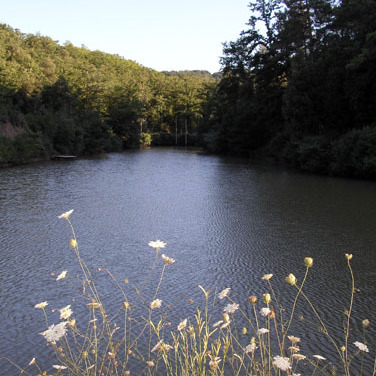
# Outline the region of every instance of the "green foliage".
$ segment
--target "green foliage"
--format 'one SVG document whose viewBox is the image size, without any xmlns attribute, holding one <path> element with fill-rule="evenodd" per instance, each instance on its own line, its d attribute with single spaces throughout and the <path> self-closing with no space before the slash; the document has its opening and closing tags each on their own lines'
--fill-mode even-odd
<svg viewBox="0 0 376 376">
<path fill-rule="evenodd" d="M 219 150 L 229 153 L 256 154 L 263 153 L 276 159 L 282 160 L 304 170 L 322 173 L 336 173 L 362 177 L 373 177 L 375 153 L 372 147 L 373 138 L 369 131 L 361 141 L 355 141 L 357 132 L 351 133 L 353 129 L 363 129 L 367 124 L 376 124 L 376 114 L 374 110 L 376 105 L 376 4 L 373 0 L 347 1 L 315 0 L 252 0 L 249 5 L 251 13 L 247 30 L 243 31 L 237 40 L 224 44 L 224 55 L 222 59 L 223 77 L 208 103 L 203 135 L 204 145 L 211 150 Z M 352 155 L 352 161 L 341 161 L 339 155 L 342 148 Z M 367 150 L 365 160 L 358 149 Z"/>
<path fill-rule="evenodd" d="M 199 122 L 208 93 L 216 82 L 216 78 L 209 73 L 200 71 L 168 72 L 160 73 L 118 56 L 76 47 L 69 43 L 62 46 L 49 38 L 38 35 L 24 34 L 4 24 L 0 24 L 0 122 L 9 122 L 15 126 L 22 126 L 27 134 L 41 133 L 41 147 L 35 146 L 28 151 L 21 145 L 32 145 L 24 140 L 13 152 L 9 146 L 15 144 L 15 140 L 5 142 L 1 156 L 2 160 L 25 161 L 29 157 L 65 153 L 80 155 L 120 149 L 124 147 L 138 147 L 145 144 L 150 144 L 147 134 L 154 134 L 161 144 L 171 144 L 171 138 L 166 136 L 172 133 L 177 122 L 180 134 L 184 128 L 184 119 L 190 118 L 188 134 L 196 133 Z M 9 156 L 19 152 L 19 156 Z"/>
<path fill-rule="evenodd" d="M 152 135 L 148 133 L 143 133 L 145 132 L 141 133 L 140 132 L 140 137 L 139 142 L 141 147 L 145 148 L 150 146 L 152 142 Z"/>
<path fill-rule="evenodd" d="M 366 127 L 360 130 L 354 130 L 346 134 L 333 144 L 333 151 L 335 158 L 332 168 L 333 172 L 339 175 L 375 179 L 376 177 L 376 126 L 371 127 Z"/>
</svg>

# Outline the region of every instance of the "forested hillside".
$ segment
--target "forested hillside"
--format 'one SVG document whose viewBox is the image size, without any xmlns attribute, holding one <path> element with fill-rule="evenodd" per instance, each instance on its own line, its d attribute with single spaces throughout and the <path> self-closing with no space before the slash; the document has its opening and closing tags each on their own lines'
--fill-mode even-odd
<svg viewBox="0 0 376 376">
<path fill-rule="evenodd" d="M 17 163 L 50 156 L 58 153 L 82 155 L 148 145 L 200 145 L 212 152 L 253 156 L 272 159 L 311 172 L 376 179 L 376 0 L 252 0 L 249 4 L 250 17 L 247 30 L 243 31 L 237 40 L 224 44 L 221 73 L 212 74 L 206 71 L 158 72 L 118 56 L 76 47 L 69 43 L 62 45 L 45 36 L 25 34 L 6 25 L 0 25 L 0 163 Z"/>
<path fill-rule="evenodd" d="M 23 33 L 3 24 L 0 28 L 0 163 L 17 163 L 48 157 L 54 154 L 66 154 L 83 155 L 151 144 L 181 145 L 186 143 L 190 145 L 197 143 L 197 128 L 203 115 L 203 104 L 217 80 L 206 71 L 160 73 L 118 56 L 76 47 L 69 43 L 62 45 L 47 37 Z"/>
<path fill-rule="evenodd" d="M 207 108 L 205 138 L 206 146 L 213 151 L 249 155 L 262 155 L 296 166 L 301 169 L 320 173 L 369 178 L 376 178 L 376 0 L 252 0 L 249 5 L 251 15 L 248 27 L 236 41 L 225 44 L 222 62 L 223 77 Z"/>
</svg>

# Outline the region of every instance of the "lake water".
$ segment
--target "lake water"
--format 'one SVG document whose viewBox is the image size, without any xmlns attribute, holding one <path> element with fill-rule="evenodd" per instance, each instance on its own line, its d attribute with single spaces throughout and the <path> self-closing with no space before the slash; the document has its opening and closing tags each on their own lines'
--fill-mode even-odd
<svg viewBox="0 0 376 376">
<path fill-rule="evenodd" d="M 294 273 L 301 282 L 304 275 L 304 256 L 314 257 L 314 265 L 308 278 L 306 292 L 310 296 L 334 335 L 341 337 L 341 329 L 350 297 L 351 282 L 346 266 L 345 253 L 351 253 L 357 288 L 350 345 L 355 341 L 364 342 L 360 332 L 361 320 L 367 318 L 372 322 L 368 334 L 369 353 L 366 362 L 369 375 L 376 348 L 376 184 L 372 182 L 308 175 L 244 160 L 204 155 L 197 151 L 160 148 L 111 154 L 99 157 L 63 162 L 46 162 L 0 170 L 0 357 L 7 357 L 23 367 L 35 356 L 43 369 L 50 370 L 55 363 L 40 332 L 46 329 L 41 311 L 34 308 L 34 304 L 47 300 L 49 323 L 58 323 L 59 314 L 50 310 L 71 304 L 78 321 L 81 315 L 66 281 L 56 281 L 56 276 L 63 270 L 68 270 L 68 276 L 76 277 L 80 271 L 68 243 L 70 236 L 68 223 L 56 216 L 74 208 L 71 218 L 76 230 L 82 256 L 102 287 L 104 298 L 115 310 L 121 303 L 112 283 L 97 268 L 108 268 L 119 281 L 126 279 L 138 286 L 144 281 L 155 254 L 147 243 L 158 238 L 168 243 L 163 253 L 177 261 L 167 269 L 159 297 L 171 307 L 171 321 L 177 321 L 190 315 L 203 299 L 198 284 L 214 292 L 231 286 L 231 298 L 242 306 L 247 306 L 248 295 L 262 296 L 268 286 L 261 279 L 264 274 L 273 273 L 272 281 L 283 302 L 291 303 L 292 289 L 284 280 L 289 273 Z M 294 335 L 304 338 L 306 352 L 330 357 L 331 346 L 324 336 L 295 328 Z M 0 359 L 1 375 L 17 375 L 17 369 L 8 361 Z M 296 315 L 310 316 L 307 305 L 302 305 Z M 222 317 L 219 311 L 213 313 L 213 323 Z M 150 294 L 153 284 L 146 285 L 145 295 Z M 152 276 L 157 279 L 160 265 Z"/>
</svg>

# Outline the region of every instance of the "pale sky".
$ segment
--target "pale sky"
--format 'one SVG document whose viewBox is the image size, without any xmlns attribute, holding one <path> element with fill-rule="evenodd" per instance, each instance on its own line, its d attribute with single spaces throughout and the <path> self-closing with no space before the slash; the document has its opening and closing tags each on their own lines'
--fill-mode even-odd
<svg viewBox="0 0 376 376">
<path fill-rule="evenodd" d="M 220 70 L 219 58 L 222 54 L 222 42 L 237 40 L 241 31 L 247 29 L 247 23 L 251 14 L 248 6 L 249 0 L 0 0 L 0 23 L 4 23 L 24 33 L 40 34 L 51 38 L 61 44 L 69 41 L 76 46 L 84 45 L 91 50 L 97 50 L 118 55 L 137 62 L 146 67 L 160 71 L 165 70 L 207 70 L 212 73 Z"/>
</svg>

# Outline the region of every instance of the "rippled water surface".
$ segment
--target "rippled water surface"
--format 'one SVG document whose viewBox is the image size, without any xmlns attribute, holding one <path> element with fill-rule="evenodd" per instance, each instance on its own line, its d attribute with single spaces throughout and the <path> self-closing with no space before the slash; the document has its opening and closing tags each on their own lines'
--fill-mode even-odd
<svg viewBox="0 0 376 376">
<path fill-rule="evenodd" d="M 246 308 L 248 295 L 260 295 L 266 291 L 266 283 L 260 279 L 265 273 L 274 273 L 272 281 L 283 302 L 291 302 L 292 290 L 283 280 L 292 271 L 300 281 L 304 275 L 304 256 L 314 257 L 314 265 L 307 281 L 307 292 L 335 335 L 340 336 L 344 313 L 350 298 L 350 279 L 346 267 L 345 253 L 352 253 L 357 288 L 351 342 L 363 340 L 360 333 L 360 321 L 368 317 L 372 323 L 369 333 L 370 359 L 375 356 L 376 268 L 376 183 L 300 174 L 273 167 L 255 164 L 242 160 L 203 155 L 198 152 L 169 149 L 152 149 L 107 155 L 102 157 L 64 162 L 49 162 L 0 170 L 0 356 L 7 357 L 24 366 L 35 356 L 46 371 L 54 362 L 42 336 L 37 334 L 45 329 L 42 313 L 33 306 L 46 299 L 49 303 L 48 312 L 50 323 L 59 322 L 58 313 L 50 310 L 71 304 L 78 320 L 83 313 L 75 305 L 75 297 L 67 281 L 55 281 L 56 275 L 66 269 L 73 280 L 80 272 L 68 244 L 70 234 L 67 222 L 56 217 L 63 212 L 73 208 L 72 220 L 76 230 L 83 257 L 94 273 L 109 305 L 116 309 L 121 301 L 112 282 L 96 268 L 108 268 L 119 281 L 128 280 L 136 285 L 142 284 L 153 261 L 154 252 L 146 243 L 157 238 L 168 242 L 165 253 L 177 261 L 168 269 L 162 284 L 160 298 L 170 305 L 172 322 L 192 314 L 197 304 L 202 304 L 202 294 L 197 284 L 213 291 L 231 287 L 231 297 Z M 329 355 L 330 344 L 324 336 L 303 330 L 297 325 L 294 334 L 305 339 L 305 350 L 311 354 Z M 17 375 L 17 369 L 5 360 L 0 360 L 1 375 Z M 303 303 L 296 313 L 310 318 L 309 307 Z M 213 321 L 218 320 L 222 314 L 213 311 Z M 153 286 L 146 285 L 146 297 Z M 191 306 L 188 299 L 195 300 Z"/>
</svg>

